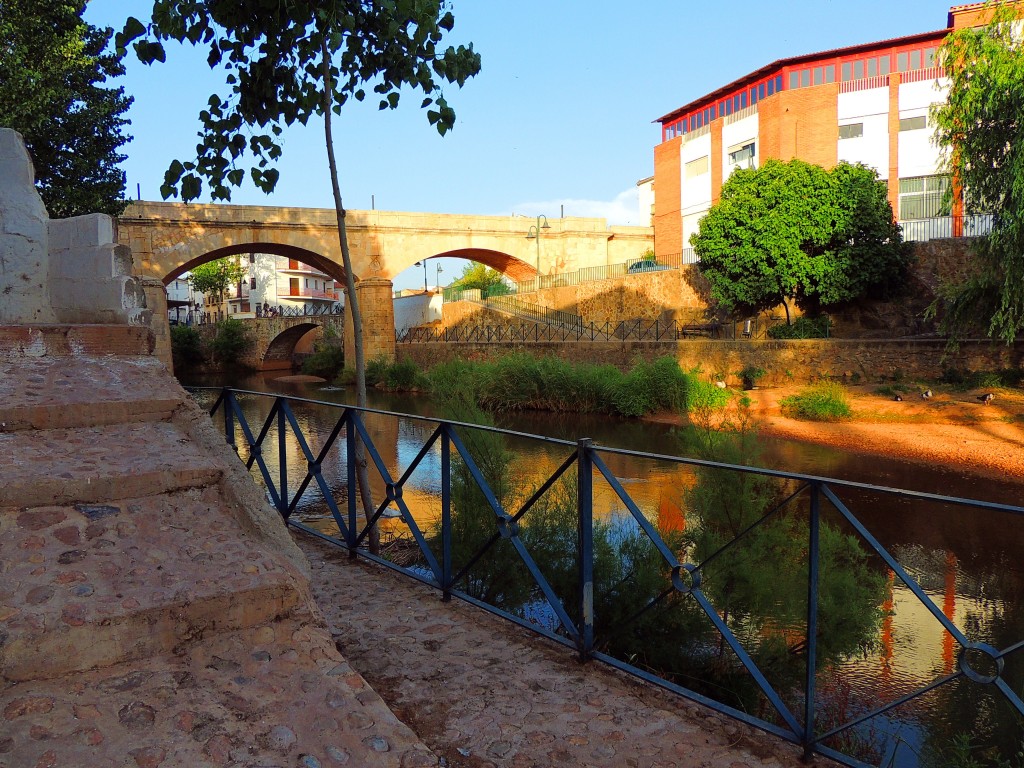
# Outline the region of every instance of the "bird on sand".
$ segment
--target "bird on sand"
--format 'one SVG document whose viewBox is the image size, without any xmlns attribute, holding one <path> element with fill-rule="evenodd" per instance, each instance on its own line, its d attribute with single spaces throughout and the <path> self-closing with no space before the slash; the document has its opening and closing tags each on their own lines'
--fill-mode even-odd
<svg viewBox="0 0 1024 768">
<path fill-rule="evenodd" d="M 993 401 L 994 397 L 994 394 L 990 392 L 979 396 L 976 398 L 982 402 L 982 403 L 986 405 Z"/>
<path fill-rule="evenodd" d="M 896 394 L 893 401 L 902 402 L 903 399 L 900 394 Z"/>
<path fill-rule="evenodd" d="M 922 399 L 930 399 L 933 395 L 932 391 L 930 389 L 926 389 L 921 395 Z"/>
</svg>

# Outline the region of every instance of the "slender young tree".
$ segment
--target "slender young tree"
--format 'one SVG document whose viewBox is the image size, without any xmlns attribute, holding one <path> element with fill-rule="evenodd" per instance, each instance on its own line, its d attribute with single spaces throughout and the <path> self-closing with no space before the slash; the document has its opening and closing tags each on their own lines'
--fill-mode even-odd
<svg viewBox="0 0 1024 768">
<path fill-rule="evenodd" d="M 992 214 L 993 222 L 991 234 L 972 243 L 975 271 L 964 283 L 944 287 L 932 311 L 941 314 L 940 326 L 949 336 L 953 345 L 975 330 L 1011 345 L 1024 331 L 1024 46 L 1011 5 L 993 5 L 993 18 L 986 27 L 961 29 L 948 36 L 939 54 L 951 82 L 947 100 L 932 111 L 937 141 L 942 148 L 946 168 L 963 192 L 968 211 Z"/>
<path fill-rule="evenodd" d="M 129 121 L 123 117 L 132 101 L 121 88 L 105 87 L 106 81 L 124 73 L 121 57 L 107 49 L 113 30 L 96 28 L 82 20 L 87 1 L 1 0 L 0 5 L 0 124 L 21 133 L 34 160 L 37 187 L 51 217 L 60 218 L 96 212 L 118 215 L 125 209 L 125 175 L 118 165 L 126 158 L 117 150 L 131 139 L 122 132 Z"/>
<path fill-rule="evenodd" d="M 455 113 L 444 98 L 443 84 L 462 85 L 480 70 L 480 58 L 471 45 L 441 48 L 442 40 L 455 24 L 449 0 L 297 0 L 282 3 L 248 0 L 226 3 L 215 0 L 155 0 L 149 25 L 130 17 L 116 41 L 120 51 L 130 44 L 143 62 L 165 61 L 164 42 L 169 40 L 207 47 L 210 67 L 226 69 L 225 95 L 212 94 L 199 116 L 202 127 L 196 158 L 170 163 L 161 191 L 165 199 L 179 194 L 185 202 L 200 197 L 205 181 L 214 200 L 230 200 L 231 189 L 240 186 L 247 176 L 263 192 L 272 192 L 280 174 L 275 166 L 282 153 L 280 138 L 284 127 L 322 117 L 354 338 L 357 405 L 367 406 L 362 322 L 349 249 L 338 167 L 334 151 L 332 120 L 350 99 L 365 100 L 368 87 L 379 99 L 379 109 L 396 109 L 403 90 L 421 91 L 428 121 L 443 135 L 454 126 Z M 358 465 L 360 493 L 367 518 L 374 514 L 364 455 L 360 446 Z M 376 549 L 376 530 L 374 526 L 370 547 Z"/>
</svg>

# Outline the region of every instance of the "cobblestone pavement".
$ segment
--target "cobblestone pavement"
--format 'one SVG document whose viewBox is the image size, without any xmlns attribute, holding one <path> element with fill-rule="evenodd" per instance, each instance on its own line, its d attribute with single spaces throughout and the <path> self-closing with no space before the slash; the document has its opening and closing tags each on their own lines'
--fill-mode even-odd
<svg viewBox="0 0 1024 768">
<path fill-rule="evenodd" d="M 458 600 L 443 604 L 437 591 L 366 561 L 350 562 L 345 552 L 298 532 L 294 536 L 312 564 L 314 593 L 341 653 L 427 745 L 454 767 L 528 768 L 546 766 L 613 766 L 620 768 L 733 768 L 801 765 L 797 748 L 598 663 L 579 665 L 570 650 Z"/>
</svg>

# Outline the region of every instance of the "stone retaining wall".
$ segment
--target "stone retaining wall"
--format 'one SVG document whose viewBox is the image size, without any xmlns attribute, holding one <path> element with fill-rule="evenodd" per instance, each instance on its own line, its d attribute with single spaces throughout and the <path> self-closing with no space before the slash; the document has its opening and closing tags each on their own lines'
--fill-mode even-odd
<svg viewBox="0 0 1024 768">
<path fill-rule="evenodd" d="M 411 360 L 423 369 L 456 358 L 484 361 L 496 359 L 514 352 L 524 352 L 538 356 L 553 356 L 573 362 L 609 363 L 626 370 L 638 360 L 652 360 L 668 355 L 676 357 L 684 370 L 698 368 L 709 376 L 722 374 L 731 385 L 739 382 L 738 372 L 749 365 L 766 370 L 763 384 L 808 383 L 825 377 L 851 381 L 877 382 L 899 378 L 918 379 L 936 379 L 946 369 L 995 370 L 1024 367 L 1024 343 L 1009 347 L 981 341 L 964 343 L 959 352 L 946 354 L 944 339 L 854 340 L 832 339 L 828 340 L 714 341 L 697 340 L 652 342 L 548 342 L 509 344 L 418 343 L 397 345 L 398 360 Z"/>
</svg>

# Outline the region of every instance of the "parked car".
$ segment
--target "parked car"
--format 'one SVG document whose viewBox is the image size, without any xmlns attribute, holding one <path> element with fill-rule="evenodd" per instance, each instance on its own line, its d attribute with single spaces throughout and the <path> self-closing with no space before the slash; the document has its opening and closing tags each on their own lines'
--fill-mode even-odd
<svg viewBox="0 0 1024 768">
<path fill-rule="evenodd" d="M 646 272 L 661 271 L 668 270 L 669 266 L 658 264 L 655 260 L 645 259 L 634 263 L 627 268 L 627 273 L 632 274 Z"/>
</svg>

